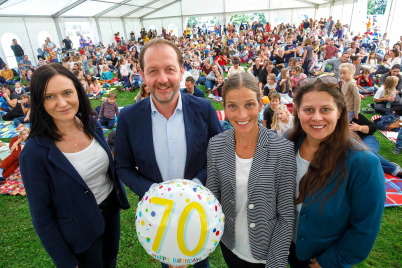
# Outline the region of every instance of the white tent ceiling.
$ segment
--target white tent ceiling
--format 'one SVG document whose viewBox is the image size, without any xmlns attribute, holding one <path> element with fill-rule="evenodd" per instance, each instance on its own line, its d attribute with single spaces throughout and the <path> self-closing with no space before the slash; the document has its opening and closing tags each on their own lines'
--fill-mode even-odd
<svg viewBox="0 0 402 268">
<path fill-rule="evenodd" d="M 259 0 L 236 1 L 232 0 L 211 1 L 187 0 L 0 0 L 0 17 L 11 16 L 34 17 L 40 16 L 43 17 L 84 17 L 107 18 L 138 18 L 136 19 L 156 18 L 156 13 L 161 15 L 157 17 L 196 15 L 235 12 L 258 11 L 304 7 L 316 7 L 323 4 L 337 2 L 334 0 L 299 0 L 287 1 L 267 0 L 263 1 Z M 166 12 L 169 9 L 175 12 Z"/>
</svg>

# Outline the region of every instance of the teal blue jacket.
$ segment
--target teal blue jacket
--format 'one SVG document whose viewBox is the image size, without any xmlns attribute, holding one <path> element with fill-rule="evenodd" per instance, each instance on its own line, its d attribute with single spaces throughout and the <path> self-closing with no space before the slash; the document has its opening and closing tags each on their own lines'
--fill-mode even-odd
<svg viewBox="0 0 402 268">
<path fill-rule="evenodd" d="M 347 172 L 345 178 L 334 195 L 329 198 L 321 209 L 322 200 L 311 202 L 312 196 L 308 194 L 300 210 L 296 246 L 296 256 L 301 260 L 316 258 L 318 263 L 324 268 L 334 268 L 349 267 L 362 261 L 368 256 L 374 244 L 380 228 L 385 199 L 385 177 L 378 158 L 373 153 L 362 148 L 362 150 L 348 150 L 345 162 Z M 324 197 L 329 194 L 337 184 L 339 177 L 339 170 L 337 170 L 324 191 Z M 301 145 L 301 139 L 296 147 L 296 153 Z M 315 201 L 320 196 L 321 192 L 315 194 Z"/>
</svg>

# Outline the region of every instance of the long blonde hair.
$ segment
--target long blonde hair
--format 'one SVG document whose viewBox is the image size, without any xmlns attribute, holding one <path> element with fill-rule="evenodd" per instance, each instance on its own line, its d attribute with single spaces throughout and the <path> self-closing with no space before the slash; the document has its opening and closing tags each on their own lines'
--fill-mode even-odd
<svg viewBox="0 0 402 268">
<path fill-rule="evenodd" d="M 388 76 L 385 81 L 384 84 L 384 96 L 386 97 L 392 95 L 393 91 L 395 90 L 399 80 L 399 78 L 395 76 Z"/>
<path fill-rule="evenodd" d="M 286 79 L 286 73 L 290 70 L 286 68 L 282 68 L 281 73 L 281 79 L 285 79 L 288 80 L 284 83 L 282 83 L 281 88 L 281 90 L 282 92 L 279 93 L 284 93 L 286 90 L 286 84 L 288 84 L 289 91 L 290 89 L 291 91 L 292 83 L 291 85 L 290 75 Z"/>
<path fill-rule="evenodd" d="M 271 130 L 275 130 L 280 133 L 281 129 L 279 125 L 280 120 L 278 119 L 277 114 L 279 112 L 283 112 L 287 113 L 288 117 L 292 116 L 291 115 L 287 108 L 287 106 L 283 104 L 281 104 L 276 107 L 275 112 L 273 117 L 271 126 Z"/>
</svg>

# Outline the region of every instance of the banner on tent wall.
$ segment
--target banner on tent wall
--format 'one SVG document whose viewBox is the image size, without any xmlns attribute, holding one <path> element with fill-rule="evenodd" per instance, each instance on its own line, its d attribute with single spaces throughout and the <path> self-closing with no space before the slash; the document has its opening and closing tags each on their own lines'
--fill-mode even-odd
<svg viewBox="0 0 402 268">
<path fill-rule="evenodd" d="M 384 15 L 387 5 L 387 1 L 389 0 L 368 0 L 367 9 L 367 15 Z"/>
</svg>

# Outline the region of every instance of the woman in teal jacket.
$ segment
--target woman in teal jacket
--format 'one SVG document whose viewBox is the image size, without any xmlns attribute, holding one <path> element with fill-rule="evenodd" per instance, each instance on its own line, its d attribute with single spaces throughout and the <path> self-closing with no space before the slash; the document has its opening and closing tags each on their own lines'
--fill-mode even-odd
<svg viewBox="0 0 402 268">
<path fill-rule="evenodd" d="M 349 131 L 347 113 L 345 101 L 336 79 L 331 76 L 321 78 L 308 78 L 301 81 L 294 100 L 296 106 L 294 128 L 288 138 L 295 142 L 297 167 L 296 210 L 296 219 L 293 240 L 290 250 L 289 263 L 292 268 L 299 267 L 329 267 L 334 268 L 349 267 L 362 261 L 367 257 L 373 246 L 380 228 L 385 198 L 385 178 L 378 158 L 361 143 L 352 137 Z"/>
</svg>

